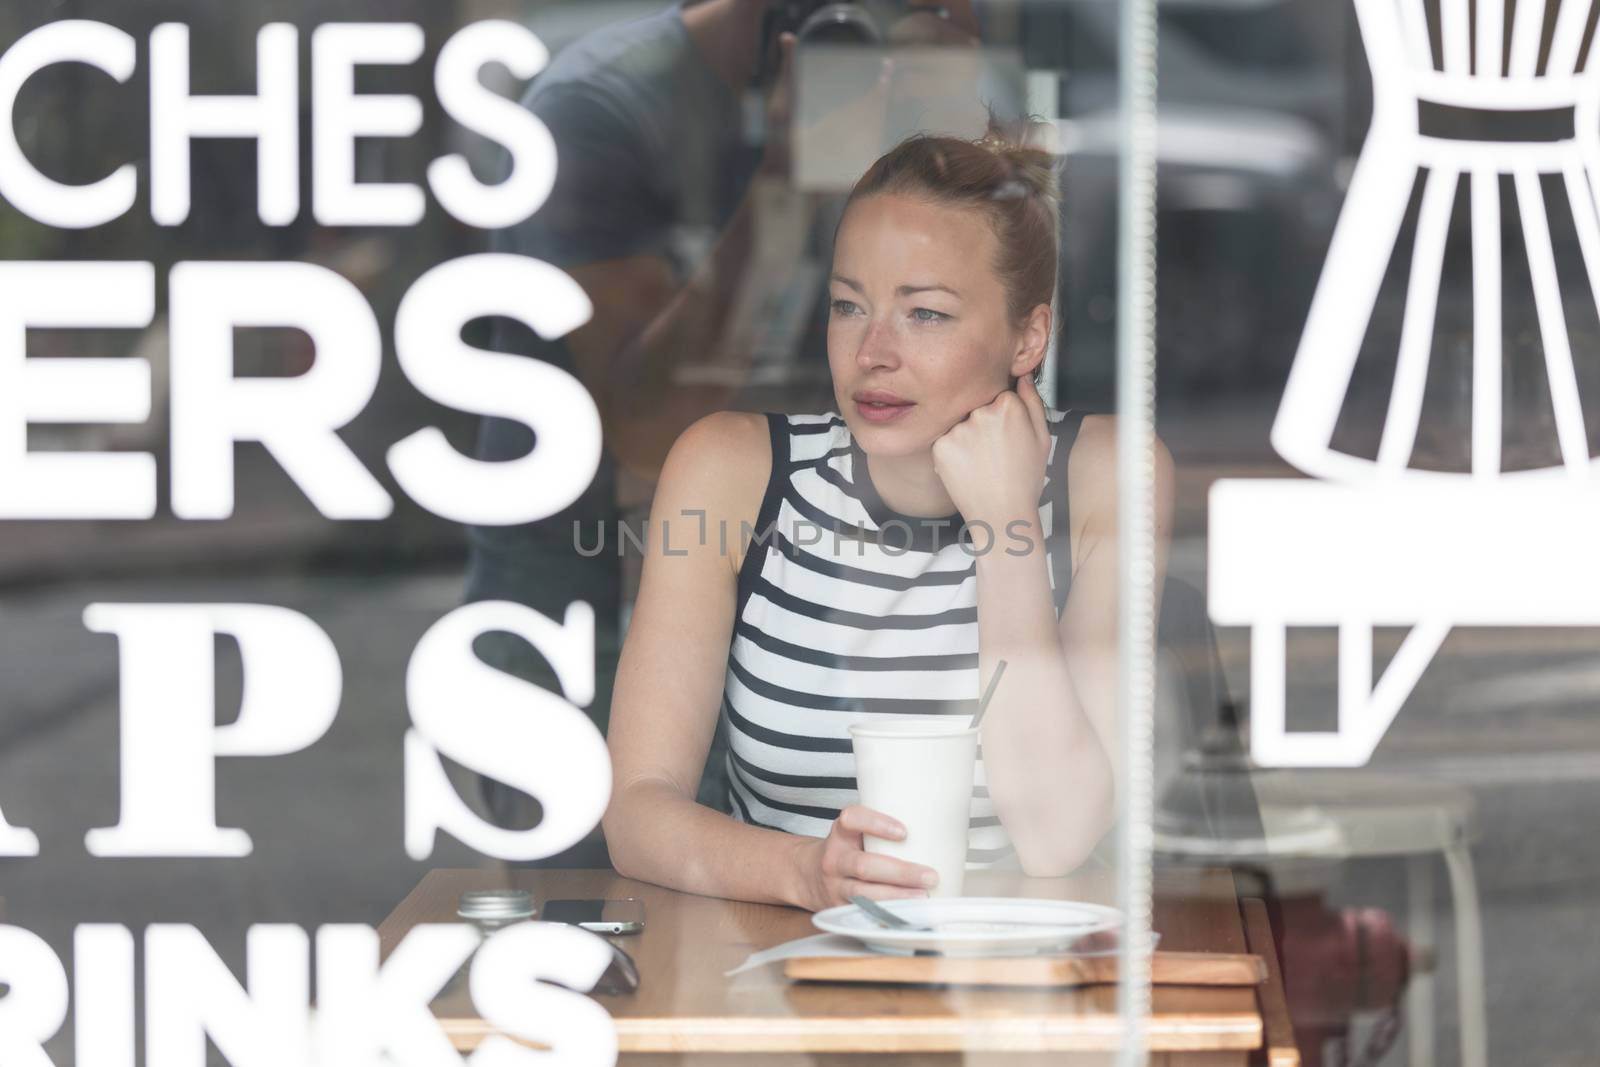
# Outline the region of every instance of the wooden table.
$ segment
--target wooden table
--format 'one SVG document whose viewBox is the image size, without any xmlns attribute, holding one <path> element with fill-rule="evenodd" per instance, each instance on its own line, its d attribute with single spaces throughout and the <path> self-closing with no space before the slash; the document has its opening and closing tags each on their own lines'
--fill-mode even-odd
<svg viewBox="0 0 1600 1067">
<path fill-rule="evenodd" d="M 640 897 L 646 904 L 646 931 L 618 939 L 638 963 L 642 981 L 636 995 L 599 997 L 614 1019 L 624 1061 L 642 1065 L 713 1063 L 735 1067 L 751 1058 L 727 1053 L 762 1053 L 759 1064 L 973 1064 L 993 1058 L 1009 1067 L 1030 1063 L 1105 1062 L 1124 1039 L 1114 985 L 1055 990 L 793 983 L 778 964 L 730 978 L 723 976 L 752 952 L 817 932 L 805 911 L 688 895 L 600 871 L 517 869 L 508 871 L 442 870 L 430 872 L 378 927 L 385 956 L 419 922 L 451 922 L 462 890 L 509 887 L 529 889 L 537 903 L 556 898 Z M 1253 922 L 1249 934 L 1227 871 L 1181 870 L 1157 875 L 1155 921 L 1162 951 L 1256 952 L 1270 960 L 1273 978 L 1260 987 L 1155 986 L 1147 1032 L 1153 1062 L 1215 1067 L 1258 1062 L 1284 1067 L 1297 1063 L 1282 1007 L 1282 988 L 1266 923 Z M 1110 902 L 1114 883 L 1105 875 L 1039 880 L 997 872 L 968 872 L 968 894 L 1017 895 Z M 464 999 L 435 1005 L 441 1025 L 459 1050 L 471 1049 L 492 1032 Z"/>
</svg>

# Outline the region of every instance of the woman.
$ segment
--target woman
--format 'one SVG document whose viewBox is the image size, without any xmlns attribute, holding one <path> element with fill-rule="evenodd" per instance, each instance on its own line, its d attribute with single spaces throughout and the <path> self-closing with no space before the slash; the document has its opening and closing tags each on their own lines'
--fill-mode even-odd
<svg viewBox="0 0 1600 1067">
<path fill-rule="evenodd" d="M 651 515 L 651 544 L 618 672 L 609 739 L 616 778 L 604 829 L 619 872 L 689 892 L 821 909 L 860 893 L 876 899 L 922 895 L 937 881 L 932 869 L 863 850 L 863 836 L 903 837 L 897 821 L 856 804 L 848 724 L 903 713 L 969 713 L 1001 658 L 1008 666 L 983 721 L 969 863 L 1012 862 L 1031 875 L 1063 875 L 1084 861 L 1111 825 L 1115 808 L 1116 497 L 1113 420 L 1047 410 L 1033 384 L 1051 335 L 1058 213 L 1049 154 L 990 136 L 979 142 L 916 136 L 877 161 L 853 188 L 836 238 L 827 344 L 838 412 L 815 416 L 711 415 L 685 431 L 666 460 Z M 696 786 L 720 714 L 729 724 L 732 817 L 695 803 Z M 1158 448 L 1158 589 L 1170 512 L 1171 460 Z"/>
</svg>

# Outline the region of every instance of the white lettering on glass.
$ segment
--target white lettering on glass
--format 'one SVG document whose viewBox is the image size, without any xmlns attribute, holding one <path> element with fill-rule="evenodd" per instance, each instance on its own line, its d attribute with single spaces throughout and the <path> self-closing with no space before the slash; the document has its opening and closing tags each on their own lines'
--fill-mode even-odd
<svg viewBox="0 0 1600 1067">
<path fill-rule="evenodd" d="M 334 721 L 340 701 L 342 676 L 337 650 L 314 621 L 284 607 L 247 604 L 90 604 L 83 614 L 88 630 L 118 636 L 120 672 L 120 821 L 116 827 L 89 830 L 85 848 L 94 856 L 245 856 L 251 852 L 251 839 L 244 830 L 218 828 L 215 821 L 215 760 L 221 756 L 272 756 L 298 751 L 318 740 Z M 244 681 L 240 713 L 234 723 L 215 725 L 214 640 L 220 633 L 238 641 Z"/>
<path fill-rule="evenodd" d="M 589 717 L 578 709 L 594 698 L 594 611 L 586 602 L 570 604 L 560 624 L 524 605 L 503 601 L 485 601 L 459 607 L 433 625 L 418 643 L 407 670 L 407 699 L 413 723 L 405 738 L 405 847 L 414 860 L 431 856 L 436 832 L 443 829 L 479 852 L 505 860 L 526 861 L 550 856 L 577 843 L 598 823 L 610 798 L 611 769 L 605 741 Z M 540 824 L 513 831 L 485 822 L 462 802 L 447 777 L 441 756 L 535 796 L 544 810 Z M 491 632 L 505 632 L 528 641 L 553 667 L 566 697 L 488 666 L 472 651 L 475 638 Z"/>
<path fill-rule="evenodd" d="M 1211 489 L 1210 612 L 1218 623 L 1252 627 L 1251 729 L 1253 757 L 1266 766 L 1359 766 L 1367 763 L 1452 625 L 1600 626 L 1600 564 L 1592 544 L 1600 513 L 1563 298 L 1600 302 L 1600 97 L 1576 70 L 1589 4 L 1564 3 L 1555 21 L 1545 75 L 1537 74 L 1545 5 L 1518 4 L 1504 68 L 1499 5 L 1480 7 L 1475 75 L 1469 6 L 1446 3 L 1440 13 L 1443 71 L 1433 69 L 1431 32 L 1420 4 L 1354 0 L 1375 89 L 1372 123 L 1354 170 L 1272 432 L 1275 450 L 1317 480 L 1220 481 Z M 1473 328 L 1470 469 L 1458 473 L 1413 467 L 1451 217 L 1460 184 L 1469 187 Z M 1501 181 L 1509 175 L 1530 273 L 1560 465 L 1516 471 L 1503 470 Z M 1375 459 L 1340 452 L 1331 444 L 1417 178 L 1425 171 L 1397 348 L 1393 385 Z M 1287 728 L 1286 633 L 1293 626 L 1338 627 L 1338 729 L 1308 733 Z M 1573 110 L 1572 135 L 1544 141 L 1477 140 L 1424 135 L 1419 116 L 1425 103 L 1470 110 Z M 1564 193 L 1589 282 L 1564 294 L 1556 272 L 1543 177 Z M 1372 634 L 1379 625 L 1410 629 L 1382 676 L 1373 680 Z"/>
</svg>

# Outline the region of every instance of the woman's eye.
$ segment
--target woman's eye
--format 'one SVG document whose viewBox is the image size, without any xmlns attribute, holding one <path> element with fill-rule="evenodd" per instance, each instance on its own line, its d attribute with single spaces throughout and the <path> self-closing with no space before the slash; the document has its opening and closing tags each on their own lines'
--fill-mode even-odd
<svg viewBox="0 0 1600 1067">
<path fill-rule="evenodd" d="M 842 316 L 856 313 L 859 310 L 856 304 L 850 301 L 841 299 L 835 299 L 830 302 L 830 308 L 833 314 Z"/>
<path fill-rule="evenodd" d="M 915 308 L 912 313 L 912 317 L 919 323 L 936 323 L 950 318 L 946 314 L 925 308 Z"/>
</svg>

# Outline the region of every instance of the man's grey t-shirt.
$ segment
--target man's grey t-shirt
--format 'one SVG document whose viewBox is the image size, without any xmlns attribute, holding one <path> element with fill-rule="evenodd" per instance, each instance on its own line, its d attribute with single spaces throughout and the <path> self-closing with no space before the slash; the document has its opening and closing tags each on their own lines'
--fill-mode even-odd
<svg viewBox="0 0 1600 1067">
<path fill-rule="evenodd" d="M 676 5 L 653 15 L 596 30 L 562 50 L 531 86 L 522 103 L 548 126 L 557 149 L 557 174 L 550 198 L 532 218 L 494 235 L 494 250 L 530 256 L 566 268 L 642 254 L 658 255 L 671 263 L 681 283 L 697 268 L 740 202 L 760 157 L 760 146 L 745 141 L 740 97 L 703 61 Z M 558 618 L 572 600 L 594 604 L 599 628 L 615 627 L 621 599 L 615 472 L 608 455 L 588 490 L 567 510 L 544 521 L 518 527 L 473 529 L 468 597 L 517 600 Z M 495 326 L 494 348 L 533 356 L 574 372 L 571 356 L 563 342 L 543 342 L 524 327 L 501 319 Z M 479 456 L 494 461 L 524 455 L 534 443 L 531 431 L 519 423 L 487 418 L 480 429 Z M 605 551 L 592 553 L 603 529 Z"/>
</svg>

